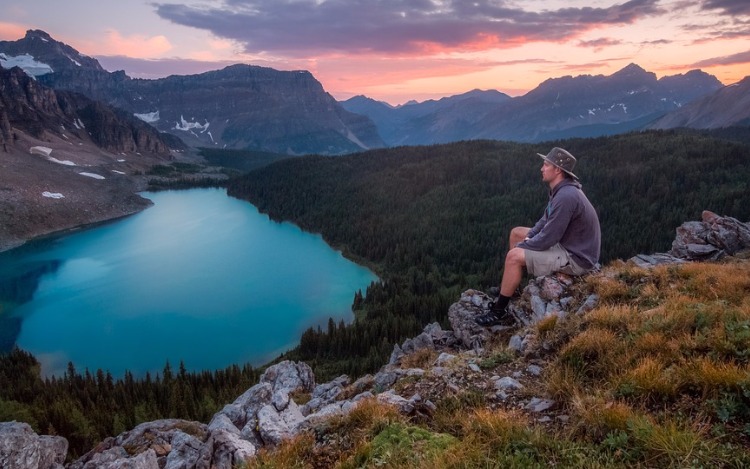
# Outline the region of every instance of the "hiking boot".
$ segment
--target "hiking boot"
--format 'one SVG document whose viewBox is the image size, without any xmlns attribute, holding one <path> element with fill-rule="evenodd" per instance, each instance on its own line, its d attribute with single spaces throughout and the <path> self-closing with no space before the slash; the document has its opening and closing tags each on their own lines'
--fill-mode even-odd
<svg viewBox="0 0 750 469">
<path fill-rule="evenodd" d="M 484 327 L 488 327 L 500 324 L 507 323 L 511 316 L 507 306 L 502 309 L 498 308 L 494 302 L 489 302 L 489 311 L 474 318 L 474 322 L 479 325 Z"/>
</svg>

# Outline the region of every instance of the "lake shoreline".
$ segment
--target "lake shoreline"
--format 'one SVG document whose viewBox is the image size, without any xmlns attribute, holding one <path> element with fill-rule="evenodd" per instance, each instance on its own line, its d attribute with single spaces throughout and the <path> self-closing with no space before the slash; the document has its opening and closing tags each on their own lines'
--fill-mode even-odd
<svg viewBox="0 0 750 469">
<path fill-rule="evenodd" d="M 126 369 L 136 375 L 162 368 L 166 359 L 174 365 L 183 360 L 189 370 L 214 370 L 241 363 L 262 364 L 295 347 L 308 327 L 325 327 L 329 320 L 353 322 L 352 302 L 358 291 L 363 291 L 378 278 L 373 271 L 346 258 L 343 252 L 330 246 L 319 234 L 309 233 L 292 223 L 273 221 L 251 203 L 227 196 L 225 189 L 194 189 L 186 191 L 164 191 L 142 194 L 153 201 L 153 210 L 61 230 L 34 238 L 14 253 L 3 256 L 8 284 L 3 284 L 9 303 L 18 305 L 7 312 L 23 321 L 23 327 L 14 345 L 34 355 L 42 364 L 44 375 L 61 373 L 70 360 L 77 368 L 104 369 L 119 377 Z M 202 344 L 203 354 L 194 348 L 197 343 Z"/>
</svg>

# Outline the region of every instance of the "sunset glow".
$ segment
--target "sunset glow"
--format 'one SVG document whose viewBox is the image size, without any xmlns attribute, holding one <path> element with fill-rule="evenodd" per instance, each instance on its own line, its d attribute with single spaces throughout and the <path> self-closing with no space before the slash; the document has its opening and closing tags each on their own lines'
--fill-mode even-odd
<svg viewBox="0 0 750 469">
<path fill-rule="evenodd" d="M 474 89 L 496 89 L 514 96 L 524 94 L 545 80 L 566 75 L 610 74 L 633 62 L 660 76 L 680 74 L 699 67 L 728 85 L 750 75 L 750 3 L 745 0 L 516 1 L 400 0 L 225 0 L 173 2 L 155 1 L 120 2 L 115 0 L 54 2 L 6 0 L 0 40 L 19 40 L 27 29 L 43 29 L 54 38 L 96 58 L 108 70 L 124 69 L 130 77 L 154 78 L 175 74 L 198 73 L 240 62 L 284 70 L 307 69 L 339 100 L 362 94 L 394 104 L 458 94 Z"/>
</svg>

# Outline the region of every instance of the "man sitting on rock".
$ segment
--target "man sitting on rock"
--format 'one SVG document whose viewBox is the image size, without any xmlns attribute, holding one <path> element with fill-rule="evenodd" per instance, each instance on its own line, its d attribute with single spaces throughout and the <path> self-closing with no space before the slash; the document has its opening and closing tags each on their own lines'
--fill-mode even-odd
<svg viewBox="0 0 750 469">
<path fill-rule="evenodd" d="M 501 323 L 508 314 L 507 307 L 512 296 L 521 282 L 524 266 L 533 275 L 537 277 L 559 272 L 575 276 L 580 276 L 594 269 L 599 260 L 601 239 L 600 225 L 596 211 L 582 191 L 578 178 L 572 171 L 577 161 L 567 150 L 556 147 L 546 155 L 538 154 L 544 161 L 541 169 L 542 179 L 550 188 L 549 201 L 543 215 L 533 228 L 515 226 L 510 233 L 509 242 L 510 249 L 505 258 L 504 270 L 498 300 L 490 304 L 490 311 L 475 318 L 475 322 L 482 326 L 491 326 Z"/>
</svg>

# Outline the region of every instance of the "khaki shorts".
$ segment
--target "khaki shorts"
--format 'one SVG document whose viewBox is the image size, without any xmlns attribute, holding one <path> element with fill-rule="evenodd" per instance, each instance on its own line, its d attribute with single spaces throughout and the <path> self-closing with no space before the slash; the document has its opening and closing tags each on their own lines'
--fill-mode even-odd
<svg viewBox="0 0 750 469">
<path fill-rule="evenodd" d="M 529 272 L 535 277 L 549 275 L 555 272 L 561 272 L 569 275 L 578 276 L 585 274 L 587 270 L 583 269 L 574 262 L 568 252 L 558 243 L 549 249 L 544 251 L 534 251 L 526 249 L 524 251 L 526 266 Z"/>
</svg>

